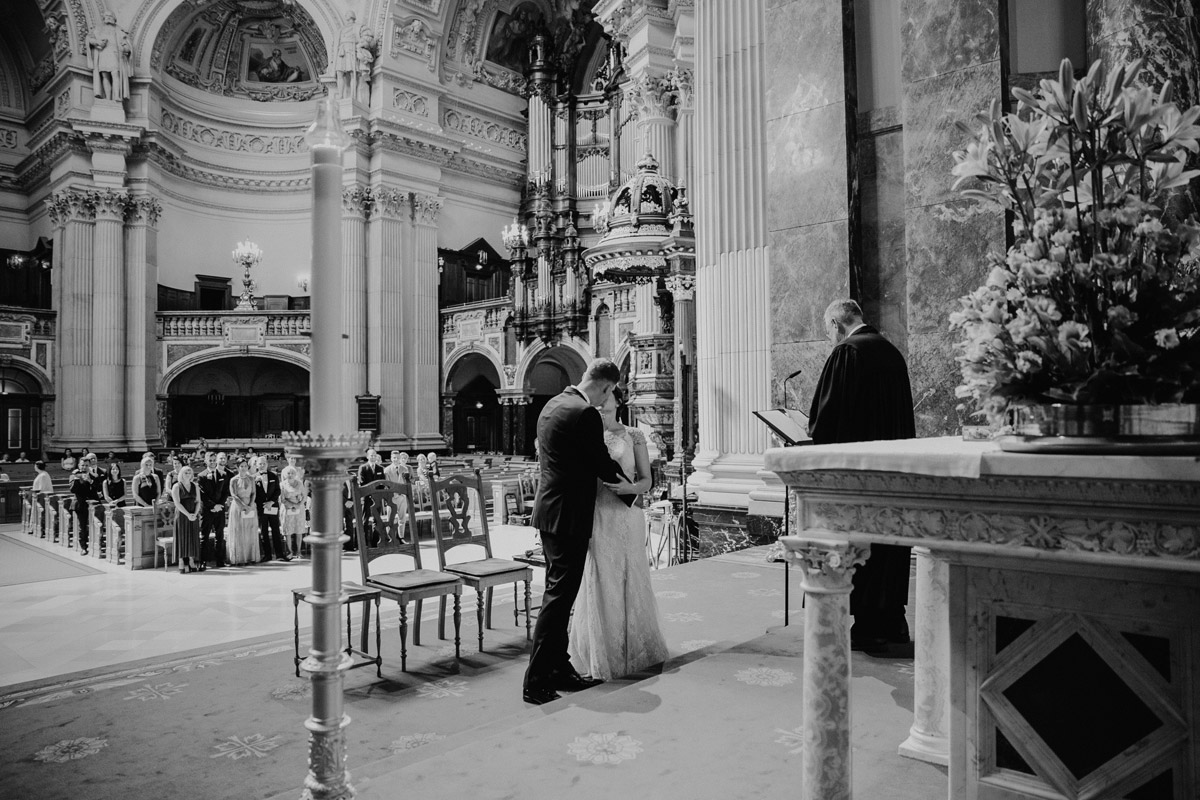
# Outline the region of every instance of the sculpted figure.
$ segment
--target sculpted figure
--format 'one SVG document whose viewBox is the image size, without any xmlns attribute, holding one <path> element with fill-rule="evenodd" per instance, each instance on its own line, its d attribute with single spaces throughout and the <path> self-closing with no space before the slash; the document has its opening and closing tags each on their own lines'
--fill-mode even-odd
<svg viewBox="0 0 1200 800">
<path fill-rule="evenodd" d="M 340 31 L 334 64 L 339 96 L 343 98 L 353 98 L 357 93 L 359 46 L 361 31 L 353 11 L 348 11 L 345 16 L 345 23 Z"/>
<path fill-rule="evenodd" d="M 110 11 L 105 11 L 102 24 L 93 28 L 86 41 L 90 66 L 93 72 L 93 96 L 120 102 L 130 95 L 129 80 L 131 69 L 130 59 L 132 50 L 127 33 L 117 25 L 116 16 Z"/>
</svg>

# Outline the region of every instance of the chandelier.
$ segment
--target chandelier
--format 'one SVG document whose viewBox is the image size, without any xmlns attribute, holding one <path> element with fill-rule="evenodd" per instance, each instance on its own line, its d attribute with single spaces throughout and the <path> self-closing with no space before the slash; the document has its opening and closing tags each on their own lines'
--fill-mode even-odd
<svg viewBox="0 0 1200 800">
<path fill-rule="evenodd" d="M 244 268 L 243 289 L 234 310 L 245 311 L 256 311 L 256 306 L 253 294 L 254 282 L 251 277 L 251 268 L 259 264 L 262 258 L 262 251 L 256 244 L 247 240 L 239 243 L 232 253 L 233 261 Z"/>
</svg>

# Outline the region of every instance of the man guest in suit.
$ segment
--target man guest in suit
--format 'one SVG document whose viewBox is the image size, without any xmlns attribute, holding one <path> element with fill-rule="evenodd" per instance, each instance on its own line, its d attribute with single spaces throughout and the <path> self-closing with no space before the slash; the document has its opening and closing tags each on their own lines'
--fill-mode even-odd
<svg viewBox="0 0 1200 800">
<path fill-rule="evenodd" d="M 819 377 L 810 412 L 809 432 L 815 444 L 903 439 L 915 437 L 913 402 L 907 366 L 901 353 L 873 327 L 865 324 L 860 306 L 851 299 L 831 302 L 824 315 L 828 334 L 835 345 Z M 850 607 L 854 620 L 851 635 L 853 649 L 879 653 L 886 652 L 890 644 L 908 645 L 910 638 L 904 611 L 908 595 L 910 547 L 872 544 L 868 561 L 854 571 Z"/>
<path fill-rule="evenodd" d="M 225 528 L 226 510 L 229 500 L 229 480 L 222 476 L 218 466 L 217 454 L 209 451 L 204 455 L 206 468 L 197 479 L 201 500 L 201 562 L 207 564 L 211 547 L 213 564 L 218 568 L 226 566 L 226 555 L 224 534 Z M 213 533 L 213 542 L 210 546 L 210 533 Z"/>
<path fill-rule="evenodd" d="M 386 472 L 381 462 L 381 457 L 374 448 L 370 448 L 366 451 L 367 461 L 358 468 L 357 479 L 359 486 L 365 486 L 373 482 L 386 479 Z M 375 546 L 379 539 L 371 513 L 371 502 L 370 498 L 364 498 L 361 511 L 364 528 L 370 545 Z"/>
<path fill-rule="evenodd" d="M 592 528 L 598 478 L 609 482 L 620 478 L 620 468 L 609 456 L 603 437 L 603 424 L 597 406 L 603 404 L 621 378 L 618 367 L 609 359 L 597 359 L 590 364 L 578 386 L 570 386 L 548 402 L 537 421 L 537 437 L 541 459 L 541 480 L 536 494 L 531 524 L 539 530 L 546 563 L 546 586 L 534 633 L 530 662 L 524 678 L 523 700 L 536 706 L 559 698 L 555 690 L 577 691 L 601 683 L 578 675 L 568 657 L 568 625 L 571 611 L 582 581 Z"/>
<path fill-rule="evenodd" d="M 97 458 L 94 453 L 86 453 L 80 458 L 77 468 L 70 474 L 68 488 L 74 498 L 74 510 L 77 522 L 77 540 L 82 554 L 87 556 L 89 547 L 91 510 L 88 501 L 102 501 L 101 484 L 103 480 L 103 475 L 97 466 Z M 97 506 L 96 514 L 99 515 L 99 506 Z"/>
<path fill-rule="evenodd" d="M 273 558 L 284 561 L 292 561 L 281 534 L 280 519 L 280 503 L 281 489 L 278 475 L 269 469 L 265 455 L 256 458 L 255 499 L 259 523 L 262 561 L 267 561 Z"/>
</svg>

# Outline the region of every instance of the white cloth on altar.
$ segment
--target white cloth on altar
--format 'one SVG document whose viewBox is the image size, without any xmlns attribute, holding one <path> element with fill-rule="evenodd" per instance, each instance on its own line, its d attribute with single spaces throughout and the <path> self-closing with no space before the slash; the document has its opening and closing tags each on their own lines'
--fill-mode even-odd
<svg viewBox="0 0 1200 800">
<path fill-rule="evenodd" d="M 996 444 L 988 441 L 967 442 L 959 437 L 934 438 L 875 441 L 792 447 L 769 451 L 786 454 L 785 464 L 772 462 L 768 457 L 767 468 L 776 471 L 819 470 L 868 470 L 955 477 L 980 478 L 983 455 L 1000 451 Z"/>
</svg>

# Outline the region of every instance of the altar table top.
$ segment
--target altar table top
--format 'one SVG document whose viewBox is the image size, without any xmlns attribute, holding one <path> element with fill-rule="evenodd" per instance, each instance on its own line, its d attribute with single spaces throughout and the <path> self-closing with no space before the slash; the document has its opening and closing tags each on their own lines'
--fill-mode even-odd
<svg viewBox="0 0 1200 800">
<path fill-rule="evenodd" d="M 958 437 L 931 438 L 847 443 L 769 449 L 765 455 L 765 468 L 778 474 L 817 470 L 838 470 L 887 472 L 977 479 L 983 476 L 1065 477 L 1081 479 L 1105 479 L 1200 482 L 1200 456 L 1074 455 L 1010 453 L 1002 451 L 995 442 L 965 441 Z"/>
</svg>

